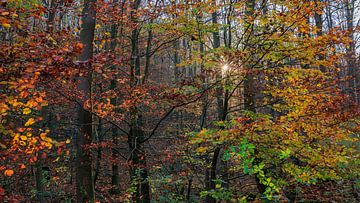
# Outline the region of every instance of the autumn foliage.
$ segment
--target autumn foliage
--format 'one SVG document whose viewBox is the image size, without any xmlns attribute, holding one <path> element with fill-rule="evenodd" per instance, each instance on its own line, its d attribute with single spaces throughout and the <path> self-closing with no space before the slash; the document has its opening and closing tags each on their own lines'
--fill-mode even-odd
<svg viewBox="0 0 360 203">
<path fill-rule="evenodd" d="M 339 1 L 255 0 L 225 1 L 207 0 L 203 1 L 49 0 L 0 0 L 0 202 L 68 202 L 267 202 L 330 201 L 329 190 L 333 193 L 337 202 L 359 202 L 359 63 L 358 42 L 359 26 L 355 23 L 359 1 Z"/>
</svg>

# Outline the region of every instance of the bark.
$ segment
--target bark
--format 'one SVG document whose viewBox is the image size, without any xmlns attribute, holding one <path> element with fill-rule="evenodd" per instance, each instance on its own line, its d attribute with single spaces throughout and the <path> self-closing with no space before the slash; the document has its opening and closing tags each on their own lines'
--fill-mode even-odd
<svg viewBox="0 0 360 203">
<path fill-rule="evenodd" d="M 215 149 L 211 162 L 210 172 L 208 173 L 209 177 L 207 181 L 208 181 L 207 188 L 208 191 L 213 190 L 213 192 L 216 188 L 215 180 L 217 179 L 217 168 L 219 160 L 221 150 L 221 146 L 216 146 Z M 217 93 L 216 100 L 217 98 L 217 105 L 218 121 L 222 121 L 226 120 L 227 104 L 227 92 L 229 91 L 226 91 L 224 96 L 224 90 L 222 86 L 219 86 L 216 91 Z M 220 35 L 218 30 L 213 32 L 213 48 L 216 49 L 220 47 Z M 218 16 L 217 11 L 212 12 L 212 22 L 215 26 L 217 24 L 217 20 Z M 215 203 L 217 200 L 209 196 L 207 198 L 207 202 L 211 203 Z M 217 76 L 217 80 L 221 80 L 222 76 L 220 72 Z"/>
<path fill-rule="evenodd" d="M 119 167 L 117 163 L 117 161 L 119 157 L 118 148 L 118 144 L 119 132 L 116 126 L 112 126 L 111 132 L 112 138 L 113 143 L 114 145 L 112 149 L 112 156 L 113 160 L 112 167 L 112 175 L 111 180 L 112 188 L 111 192 L 114 194 L 118 194 L 120 191 L 119 185 L 120 185 L 119 171 Z M 118 25 L 114 23 L 111 27 L 111 38 L 110 51 L 114 53 L 115 55 L 115 50 L 117 45 L 116 38 L 117 40 Z M 110 89 L 115 91 L 117 85 L 116 78 L 112 80 L 110 85 Z M 116 106 L 117 104 L 117 99 L 115 98 L 111 98 L 110 101 L 111 105 Z M 118 2 L 117 0 L 112 3 L 116 4 Z M 111 68 L 113 69 L 116 67 L 114 66 Z"/>
<path fill-rule="evenodd" d="M 36 168 L 35 174 L 36 184 L 36 194 L 37 200 L 41 203 L 45 203 L 46 201 L 45 197 L 44 196 L 45 191 L 44 184 L 44 179 L 42 167 L 41 161 L 39 160 L 36 164 L 35 168 Z"/>
<path fill-rule="evenodd" d="M 191 193 L 192 181 L 192 177 L 189 177 L 188 181 L 188 185 L 186 194 L 186 198 L 187 202 L 190 202 L 191 200 Z"/>
<path fill-rule="evenodd" d="M 89 110 L 85 110 L 85 101 L 88 99 L 91 92 L 91 62 L 93 55 L 93 45 L 95 26 L 96 13 L 95 6 L 96 0 L 85 0 L 82 13 L 82 28 L 80 34 L 80 39 L 83 46 L 83 50 L 78 59 L 82 62 L 84 75 L 79 77 L 78 91 L 82 92 L 86 96 L 80 101 L 82 105 L 78 107 L 78 120 L 80 127 L 80 132 L 76 140 L 77 147 L 76 168 L 76 186 L 77 202 L 95 202 L 95 198 L 91 154 L 91 150 L 86 149 L 86 146 L 90 146 L 93 138 L 92 125 L 92 116 Z"/>
<path fill-rule="evenodd" d="M 196 36 L 199 41 L 200 45 L 199 49 L 200 53 L 200 61 L 201 59 L 200 66 L 200 76 L 202 80 L 203 84 L 202 87 L 204 91 L 207 87 L 207 77 L 206 72 L 204 68 L 204 60 L 205 48 L 203 36 L 202 32 L 201 28 L 202 29 L 200 25 L 203 23 L 202 17 L 201 16 L 197 16 L 197 26 L 198 36 Z M 207 124 L 206 122 L 208 106 L 209 102 L 208 101 L 208 97 L 207 93 L 205 93 L 202 99 L 202 113 L 200 117 L 200 129 L 203 129 L 206 125 Z"/>
<path fill-rule="evenodd" d="M 137 106 L 130 108 L 130 131 L 128 135 L 128 143 L 130 151 L 130 163 L 129 161 L 130 169 L 130 174 L 132 183 L 136 190 L 133 196 L 133 202 L 150 202 L 150 187 L 148 179 L 148 171 L 146 161 L 146 154 L 141 141 L 145 138 L 143 128 L 142 116 L 139 112 Z M 140 60 L 139 51 L 139 28 L 135 27 L 132 32 L 131 39 L 131 81 L 131 86 L 134 87 L 141 84 L 140 78 L 141 74 Z M 131 18 L 132 22 L 136 24 L 138 20 L 135 13 L 140 5 L 141 0 L 136 0 L 132 5 Z"/>
<path fill-rule="evenodd" d="M 97 145 L 98 143 L 97 150 L 96 163 L 94 177 L 94 187 L 96 184 L 96 180 L 97 182 L 100 172 L 101 168 L 102 150 L 101 144 L 103 140 L 103 136 L 102 133 L 103 125 L 102 120 L 103 119 L 99 118 L 99 124 L 96 130 L 97 131 L 96 133 Z"/>
<path fill-rule="evenodd" d="M 54 27 L 54 23 L 56 12 L 56 5 L 57 0 L 51 0 L 49 9 L 48 14 L 47 29 L 52 32 Z"/>
<path fill-rule="evenodd" d="M 181 80 L 181 76 L 179 68 L 176 66 L 180 63 L 179 52 L 179 48 L 180 48 L 179 44 L 179 40 L 175 40 L 177 41 L 174 41 L 174 50 L 175 48 L 174 55 L 174 74 L 175 78 L 174 79 L 175 83 L 177 83 Z"/>
<path fill-rule="evenodd" d="M 131 160 L 130 167 L 130 173 L 132 181 L 136 191 L 133 197 L 133 202 L 143 202 L 145 203 L 150 202 L 150 186 L 148 180 L 148 172 L 146 160 L 146 155 L 142 145 L 140 142 L 144 137 L 144 132 L 140 129 L 138 124 L 134 124 L 131 128 L 129 135 L 129 139 L 128 141 L 129 147 L 131 151 L 130 160 Z"/>
<path fill-rule="evenodd" d="M 318 37 L 323 35 L 323 23 L 322 14 L 321 14 L 317 12 L 316 11 L 314 15 L 315 21 L 315 22 L 317 30 L 316 34 L 317 36 Z M 321 61 L 325 59 L 323 58 L 325 58 L 323 54 L 318 54 L 318 59 Z M 322 65 L 320 65 L 320 70 L 323 72 L 327 71 L 326 70 L 324 66 Z"/>
<path fill-rule="evenodd" d="M 253 70 L 248 67 L 246 68 L 248 69 L 244 82 L 244 109 L 250 111 L 255 112 L 255 98 L 254 77 Z M 248 0 L 247 3 L 247 7 L 246 16 L 249 17 L 253 15 L 254 15 L 255 1 L 256 0 Z M 244 26 L 252 26 L 250 25 L 254 22 L 248 22 L 244 23 L 247 24 Z M 252 33 L 246 33 L 246 35 L 252 35 Z M 249 57 L 253 58 L 252 56 Z M 249 42 L 244 42 L 247 43 Z"/>
<path fill-rule="evenodd" d="M 356 56 L 355 37 L 354 30 L 354 22 L 355 0 L 346 0 L 345 3 L 345 8 L 346 20 L 347 28 L 349 32 L 349 37 L 351 40 L 350 45 L 346 48 L 347 58 L 348 71 L 349 83 L 349 87 L 350 95 L 353 101 L 358 104 L 360 103 L 360 99 L 358 95 L 360 78 L 359 77 L 359 69 L 357 65 L 356 64 L 357 59 Z"/>
<path fill-rule="evenodd" d="M 153 36 L 152 29 L 151 27 L 148 31 L 148 35 L 147 42 L 145 58 L 145 63 L 144 74 L 142 82 L 144 84 L 149 76 L 149 71 L 151 59 L 151 44 Z M 153 21 L 151 19 L 150 23 L 151 25 Z"/>
<path fill-rule="evenodd" d="M 334 26 L 332 25 L 334 25 L 332 16 L 331 11 L 331 1 L 329 0 L 327 1 L 326 12 L 326 16 L 327 26 L 330 31 Z"/>
<path fill-rule="evenodd" d="M 257 62 L 256 57 L 257 56 L 254 55 L 250 56 L 250 64 L 247 65 L 247 72 L 244 81 L 244 109 L 251 112 L 256 113 L 256 98 L 255 96 L 257 91 L 255 83 L 256 84 L 254 71 L 255 67 L 252 67 L 251 61 L 252 62 Z M 254 15 L 255 5 L 255 0 L 247 0 L 246 5 L 246 14 L 245 12 L 246 17 L 250 17 Z M 264 193 L 265 189 L 264 185 L 262 185 L 257 177 L 255 177 L 255 178 L 259 192 Z M 254 20 L 253 22 L 253 18 L 252 21 L 246 20 L 245 22 L 245 26 L 253 26 Z M 254 162 L 255 165 L 261 162 L 260 158 L 255 158 Z M 251 33 L 244 33 L 249 36 L 251 37 L 245 37 L 249 39 L 250 39 L 253 34 L 253 32 L 249 32 Z M 257 151 L 255 148 L 255 157 L 257 156 Z M 248 44 L 245 44 L 247 48 L 248 46 L 249 48 Z M 246 42 L 245 43 L 250 43 L 248 42 L 250 41 Z"/>
<path fill-rule="evenodd" d="M 50 3 L 50 5 L 48 5 L 48 12 L 47 29 L 48 31 L 53 32 L 55 27 L 55 18 L 57 13 L 56 12 L 59 6 L 63 5 L 64 4 L 64 0 L 51 0 Z"/>
</svg>

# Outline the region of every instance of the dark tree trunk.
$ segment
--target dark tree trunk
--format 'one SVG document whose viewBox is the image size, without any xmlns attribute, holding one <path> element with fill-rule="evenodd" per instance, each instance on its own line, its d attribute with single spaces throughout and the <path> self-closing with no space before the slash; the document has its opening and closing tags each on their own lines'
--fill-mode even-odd
<svg viewBox="0 0 360 203">
<path fill-rule="evenodd" d="M 217 178 L 217 168 L 219 160 L 221 150 L 221 146 L 216 146 L 215 149 L 214 153 L 211 160 L 210 171 L 208 174 L 209 176 L 208 180 L 207 189 L 208 191 L 213 190 L 214 192 L 216 188 L 216 184 L 215 181 Z M 223 122 L 226 118 L 227 107 L 226 100 L 226 95 L 224 95 L 224 91 L 222 85 L 219 85 L 216 90 L 217 94 L 216 96 L 217 102 L 217 108 L 218 120 Z M 213 34 L 213 48 L 216 49 L 220 47 L 220 36 L 219 31 L 215 31 L 211 34 Z M 212 22 L 213 24 L 217 24 L 217 17 L 218 19 L 217 11 L 212 12 Z M 210 196 L 208 196 L 206 200 L 207 202 L 211 203 L 215 203 L 216 199 Z M 216 76 L 217 80 L 222 80 L 222 76 L 221 73 Z"/>
<path fill-rule="evenodd" d="M 35 171 L 36 187 L 36 194 L 37 200 L 41 203 L 45 203 L 46 201 L 45 197 L 44 196 L 45 189 L 44 186 L 44 178 L 43 173 L 41 160 L 40 160 L 36 163 L 35 167 Z"/>
<path fill-rule="evenodd" d="M 96 184 L 96 180 L 97 182 L 100 172 L 101 168 L 102 150 L 101 144 L 103 140 L 103 136 L 102 132 L 103 126 L 102 120 L 103 119 L 99 118 L 99 123 L 97 129 L 96 138 L 96 142 L 98 146 L 97 147 L 96 154 L 97 152 L 94 176 L 94 187 Z"/>
<path fill-rule="evenodd" d="M 119 157 L 118 147 L 119 141 L 118 143 L 119 136 L 119 132 L 116 126 L 112 126 L 111 132 L 113 144 L 112 153 L 113 162 L 112 165 L 112 173 L 111 180 L 112 188 L 111 192 L 114 194 L 118 194 L 120 191 L 119 185 L 120 185 L 119 171 L 119 167 L 117 161 Z M 114 23 L 111 27 L 111 32 L 110 30 L 111 38 L 110 51 L 114 53 L 117 45 L 117 39 L 118 25 Z M 110 85 L 110 89 L 115 91 L 117 85 L 116 78 L 112 80 Z M 115 98 L 111 98 L 110 101 L 111 105 L 116 106 L 117 104 L 117 99 Z M 116 5 L 118 1 L 114 0 L 114 4 Z M 112 69 L 117 68 L 114 66 L 112 66 Z"/>
<path fill-rule="evenodd" d="M 132 183 L 136 189 L 136 191 L 133 197 L 133 202 L 141 202 L 145 203 L 150 202 L 150 187 L 148 179 L 148 171 L 146 163 L 146 154 L 143 148 L 142 141 L 144 137 L 142 115 L 138 112 L 138 107 L 135 106 L 130 108 L 130 131 L 128 135 L 128 142 L 130 153 L 130 163 L 129 161 L 130 169 L 130 174 Z M 132 32 L 131 39 L 131 76 L 130 80 L 131 82 L 131 86 L 134 87 L 141 85 L 141 69 L 140 65 L 139 44 L 139 28 L 135 27 Z M 140 6 L 141 0 L 135 0 L 132 4 L 131 18 L 132 22 L 136 24 L 138 20 L 136 16 L 136 12 Z"/>
<path fill-rule="evenodd" d="M 323 34 L 323 22 L 322 15 L 320 13 L 316 12 L 314 13 L 316 28 L 317 28 L 317 32 L 316 33 L 317 37 L 322 36 Z M 318 59 L 321 61 L 325 59 L 323 58 L 325 58 L 323 54 L 318 54 Z M 323 73 L 324 72 L 326 71 L 325 66 L 321 65 L 320 64 L 320 69 Z M 318 2 L 316 1 L 315 1 L 316 3 Z"/>
<path fill-rule="evenodd" d="M 354 102 L 358 104 L 360 103 L 360 99 L 358 95 L 359 87 L 359 79 L 360 81 L 359 72 L 359 68 L 356 63 L 357 60 L 356 55 L 355 37 L 354 30 L 354 20 L 355 4 L 355 0 L 346 0 L 345 3 L 345 9 L 347 28 L 349 32 L 349 37 L 351 40 L 350 45 L 346 48 L 347 58 L 348 71 L 349 83 L 349 87 L 350 95 Z"/>
<path fill-rule="evenodd" d="M 54 27 L 54 23 L 56 12 L 56 5 L 57 0 L 51 0 L 50 3 L 50 4 L 48 8 L 48 14 L 47 27 L 48 31 L 51 31 L 52 32 Z"/>
<path fill-rule="evenodd" d="M 83 50 L 79 57 L 79 59 L 83 65 L 83 70 L 79 70 L 85 74 L 79 77 L 78 91 L 82 92 L 85 96 L 80 102 L 82 105 L 78 107 L 78 120 L 80 127 L 80 132 L 76 139 L 77 148 L 76 167 L 77 202 L 95 202 L 95 197 L 93 179 L 92 165 L 91 150 L 86 149 L 86 147 L 91 145 L 93 136 L 92 129 L 92 115 L 90 110 L 86 110 L 85 101 L 88 99 L 91 92 L 91 62 L 93 55 L 93 41 L 94 37 L 96 13 L 95 6 L 96 0 L 85 0 L 82 13 L 82 28 L 80 34 L 80 39 L 83 46 Z"/>
<path fill-rule="evenodd" d="M 250 55 L 250 64 L 247 64 L 246 68 L 247 70 L 246 75 L 244 81 L 244 109 L 251 112 L 256 113 L 256 95 L 257 91 L 255 77 L 256 79 L 256 75 L 254 72 L 257 59 L 256 60 L 257 56 L 254 54 L 255 55 Z M 254 20 L 253 22 L 254 17 L 253 17 L 255 9 L 255 4 L 256 4 L 255 0 L 247 0 L 246 5 L 246 17 L 251 19 L 251 21 L 250 22 L 247 18 L 244 25 L 247 26 L 254 26 Z M 255 178 L 259 192 L 264 193 L 265 189 L 264 185 L 260 183 L 260 181 L 256 176 Z M 247 37 L 246 38 L 250 40 L 244 43 L 246 47 L 250 47 L 251 40 L 252 42 L 251 37 L 254 33 L 251 31 L 248 33 L 246 33 Z M 256 158 L 257 155 L 258 157 L 258 152 L 255 148 L 255 157 L 253 164 L 258 164 L 262 161 L 258 158 Z M 254 53 L 250 53 L 248 54 L 252 54 Z"/>
<path fill-rule="evenodd" d="M 130 131 L 129 136 L 128 144 L 131 152 L 130 159 L 131 160 L 130 165 L 130 173 L 133 185 L 137 189 L 133 197 L 133 202 L 139 202 L 146 203 L 150 202 L 150 187 L 148 179 L 148 171 L 146 161 L 146 155 L 142 145 L 140 141 L 144 138 L 144 132 L 137 126 L 133 126 Z"/>
</svg>

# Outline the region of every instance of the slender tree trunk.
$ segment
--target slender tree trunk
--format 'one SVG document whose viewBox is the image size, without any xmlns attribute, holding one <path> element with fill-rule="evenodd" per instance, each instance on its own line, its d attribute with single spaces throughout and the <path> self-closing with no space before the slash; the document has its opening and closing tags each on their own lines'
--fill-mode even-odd
<svg viewBox="0 0 360 203">
<path fill-rule="evenodd" d="M 130 131 L 128 135 L 128 143 L 130 151 L 130 171 L 131 179 L 136 191 L 133 197 L 133 202 L 143 202 L 145 203 L 150 202 L 150 187 L 148 179 L 148 171 L 146 161 L 146 156 L 145 151 L 143 148 L 142 141 L 144 138 L 142 116 L 139 112 L 136 106 L 130 108 Z M 130 79 L 132 88 L 137 86 L 141 84 L 141 72 L 139 50 L 139 28 L 135 27 L 132 32 L 131 39 L 131 77 Z M 135 13 L 140 5 L 141 0 L 135 0 L 132 4 L 131 18 L 132 22 L 136 24 L 138 20 Z"/>
<path fill-rule="evenodd" d="M 152 29 L 153 28 L 149 28 L 148 33 L 147 42 L 145 58 L 145 63 L 144 74 L 142 82 L 144 84 L 149 76 L 149 71 L 151 59 L 151 45 L 153 36 Z M 150 20 L 150 24 L 152 24 L 153 20 Z"/>
<path fill-rule="evenodd" d="M 119 171 L 119 167 L 117 163 L 117 161 L 119 157 L 118 147 L 119 141 L 118 143 L 119 136 L 119 132 L 116 126 L 112 126 L 111 132 L 113 144 L 114 145 L 112 149 L 112 157 L 114 162 L 112 164 L 112 176 L 111 178 L 112 190 L 111 190 L 113 194 L 118 194 L 120 191 L 119 185 L 120 185 Z M 110 32 L 111 38 L 110 51 L 115 53 L 115 51 L 117 44 L 116 40 L 117 40 L 118 25 L 114 23 L 111 27 L 111 31 Z M 111 81 L 110 88 L 111 90 L 115 90 L 117 85 L 116 78 L 115 78 Z M 111 97 L 110 102 L 115 108 L 117 104 L 117 100 L 116 98 L 112 98 Z M 115 4 L 119 1 L 115 0 L 113 3 Z M 115 67 L 116 66 L 111 67 L 114 69 Z"/>
<path fill-rule="evenodd" d="M 333 21 L 332 15 L 333 16 L 331 12 L 331 0 L 327 0 L 327 4 L 325 8 L 326 8 L 326 16 L 327 26 L 330 31 L 334 26 Z"/>
<path fill-rule="evenodd" d="M 84 94 L 85 98 L 81 99 L 82 106 L 78 106 L 78 120 L 80 127 L 80 132 L 76 140 L 77 148 L 76 169 L 77 191 L 76 189 L 77 197 L 77 202 L 95 202 L 95 197 L 93 179 L 92 163 L 91 154 L 91 150 L 86 149 L 86 147 L 91 145 L 93 136 L 92 131 L 92 116 L 90 110 L 86 110 L 85 101 L 88 99 L 91 92 L 91 62 L 93 55 L 93 44 L 95 27 L 96 11 L 95 4 L 97 0 L 85 0 L 82 13 L 82 28 L 80 34 L 80 39 L 83 46 L 83 50 L 78 59 L 82 62 L 84 70 L 80 70 L 84 72 L 84 76 L 80 76 L 79 78 L 78 90 Z"/>
<path fill-rule="evenodd" d="M 45 197 L 44 196 L 45 189 L 44 186 L 44 180 L 42 166 L 41 160 L 40 160 L 36 163 L 35 167 L 35 171 L 36 187 L 36 194 L 37 200 L 41 203 L 45 203 L 46 201 Z"/>
<path fill-rule="evenodd" d="M 47 27 L 48 31 L 51 31 L 52 32 L 54 28 L 54 23 L 56 12 L 56 5 L 57 0 L 51 0 L 50 3 L 48 10 L 48 14 Z"/>
<path fill-rule="evenodd" d="M 247 70 L 244 82 L 244 109 L 250 111 L 255 112 L 255 100 L 254 93 L 255 95 L 254 84 L 254 77 L 253 70 L 248 67 L 247 66 Z M 255 4 L 255 0 L 247 0 L 246 5 L 246 17 L 249 18 L 254 15 Z M 247 19 L 245 22 L 245 26 L 252 26 L 253 22 L 252 20 L 251 22 Z M 247 35 L 251 35 L 254 33 L 244 33 Z M 254 58 L 253 56 L 249 56 L 250 58 Z M 250 42 L 246 42 L 244 43 L 248 43 Z M 248 53 L 251 54 L 253 53 Z"/>
<path fill-rule="evenodd" d="M 143 131 L 137 126 L 132 126 L 129 136 L 129 141 L 128 143 L 131 151 L 130 160 L 131 160 L 130 167 L 130 173 L 133 184 L 135 187 L 136 191 L 133 197 L 134 202 L 141 202 L 145 203 L 150 202 L 150 187 L 148 179 L 148 173 L 146 159 L 146 155 L 142 145 L 140 141 L 143 139 Z"/>
<path fill-rule="evenodd" d="M 244 81 L 244 109 L 251 112 L 256 113 L 256 101 L 255 96 L 257 91 L 255 83 L 256 84 L 254 71 L 255 67 L 250 63 L 246 68 L 247 70 L 246 75 Z M 245 12 L 246 17 L 251 19 L 251 21 L 248 20 L 250 19 L 246 19 L 245 24 L 245 26 L 253 26 L 254 22 L 255 0 L 247 0 L 246 5 L 246 14 Z M 260 181 L 256 176 L 255 178 L 259 192 L 263 193 L 265 190 L 264 185 L 260 183 Z M 248 53 L 250 54 L 254 54 L 249 56 L 250 58 L 249 62 L 255 62 L 256 58 L 255 54 L 253 53 Z M 246 42 L 245 43 L 250 43 L 251 39 L 251 35 L 253 35 L 253 32 L 246 33 L 246 35 L 250 37 L 245 37 L 249 39 L 250 40 Z M 258 158 L 254 158 L 254 164 L 258 164 L 262 161 Z M 255 157 L 258 156 L 258 152 L 255 148 Z M 250 47 L 246 44 L 246 47 Z"/>
<path fill-rule="evenodd" d="M 117 149 L 118 149 L 118 131 L 116 127 L 112 127 L 112 137 L 113 143 L 112 156 L 114 163 L 112 163 L 112 178 L 111 176 L 112 192 L 114 194 L 118 194 L 120 191 L 119 187 L 120 183 L 119 172 L 119 167 L 116 161 L 118 160 L 119 156 Z"/>
<path fill-rule="evenodd" d="M 97 152 L 96 161 L 94 177 L 94 187 L 96 184 L 96 180 L 97 182 L 100 172 L 101 168 L 102 150 L 101 144 L 103 140 L 103 136 L 102 132 L 103 126 L 102 120 L 103 119 L 99 118 L 99 122 L 98 126 L 96 130 L 97 131 L 96 134 L 97 149 L 96 152 Z"/>
<path fill-rule="evenodd" d="M 203 24 L 203 21 L 201 16 L 197 16 L 197 26 L 198 36 L 196 36 L 200 43 L 199 52 L 200 50 L 200 61 L 201 59 L 200 66 L 200 76 L 202 80 L 203 84 L 202 86 L 203 90 L 206 90 L 208 85 L 207 84 L 207 76 L 206 72 L 204 68 L 204 61 L 205 47 L 202 30 L 200 29 L 202 29 L 200 25 Z M 209 101 L 208 100 L 208 95 L 209 94 L 205 93 L 202 99 L 202 112 L 200 118 L 200 129 L 202 129 L 206 126 L 207 122 L 206 122 L 208 106 Z"/>
<path fill-rule="evenodd" d="M 348 72 L 349 82 L 349 86 L 350 94 L 354 102 L 358 104 L 360 103 L 360 99 L 358 94 L 359 88 L 359 69 L 356 63 L 357 58 L 356 57 L 355 37 L 354 30 L 354 22 L 355 0 L 346 0 L 345 3 L 345 9 L 347 28 L 349 32 L 349 37 L 351 40 L 350 45 L 346 48 L 347 58 Z"/>
<path fill-rule="evenodd" d="M 215 180 L 217 179 L 217 167 L 220 155 L 221 150 L 221 146 L 216 146 L 215 149 L 213 156 L 211 160 L 211 165 L 209 175 L 208 186 L 207 190 L 209 191 L 211 190 L 215 190 L 216 188 Z M 216 91 L 217 93 L 216 97 L 217 101 L 217 106 L 218 120 L 223 122 L 226 118 L 227 106 L 227 98 L 224 98 L 228 95 L 224 95 L 224 91 L 222 86 L 220 85 L 217 89 Z M 214 31 L 213 34 L 213 48 L 216 49 L 220 47 L 220 36 L 219 31 Z M 212 22 L 215 26 L 217 23 L 217 11 L 212 12 Z M 207 202 L 211 203 L 215 203 L 216 201 L 217 200 L 212 197 L 208 196 L 207 198 Z M 221 73 L 216 76 L 217 80 L 221 80 L 222 74 L 221 76 Z"/>
<path fill-rule="evenodd" d="M 174 53 L 174 77 L 175 77 L 174 79 L 175 83 L 179 82 L 181 80 L 181 76 L 179 68 L 176 66 L 180 63 L 179 52 L 180 47 L 179 45 L 179 43 L 180 45 L 179 40 L 175 40 L 177 41 L 174 41 L 174 50 L 175 48 Z"/>
<path fill-rule="evenodd" d="M 321 14 L 317 12 L 314 13 L 316 28 L 317 28 L 317 32 L 316 33 L 317 37 L 318 37 L 323 35 L 323 23 L 322 14 Z M 321 61 L 325 59 L 323 58 L 325 58 L 323 54 L 318 54 L 318 59 Z M 325 66 L 321 65 L 320 64 L 320 69 L 323 73 L 324 72 L 326 71 Z M 317 3 L 317 0 L 315 0 L 315 3 Z"/>
</svg>

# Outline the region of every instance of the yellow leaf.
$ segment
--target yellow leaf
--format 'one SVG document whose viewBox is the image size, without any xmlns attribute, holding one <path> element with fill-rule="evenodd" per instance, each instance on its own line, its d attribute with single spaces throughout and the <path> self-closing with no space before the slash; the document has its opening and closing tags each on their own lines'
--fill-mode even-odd
<svg viewBox="0 0 360 203">
<path fill-rule="evenodd" d="M 1 25 L 5 28 L 10 28 L 12 26 L 8 23 L 4 23 Z"/>
<path fill-rule="evenodd" d="M 51 149 L 53 145 L 50 143 L 45 143 L 45 146 L 49 149 Z"/>
<path fill-rule="evenodd" d="M 51 143 L 54 141 L 50 138 L 48 136 L 45 140 L 46 142 Z"/>
<path fill-rule="evenodd" d="M 27 115 L 27 114 L 31 113 L 31 109 L 30 108 L 26 108 L 23 110 L 23 114 Z"/>
<path fill-rule="evenodd" d="M 40 138 L 44 140 L 46 137 L 46 133 L 41 133 L 40 136 Z"/>
<path fill-rule="evenodd" d="M 35 123 L 35 120 L 32 118 L 30 118 L 25 124 L 25 126 L 29 126 Z"/>
<path fill-rule="evenodd" d="M 200 147 L 196 149 L 197 154 L 198 153 L 202 153 L 206 152 L 207 148 L 203 147 Z"/>
</svg>

